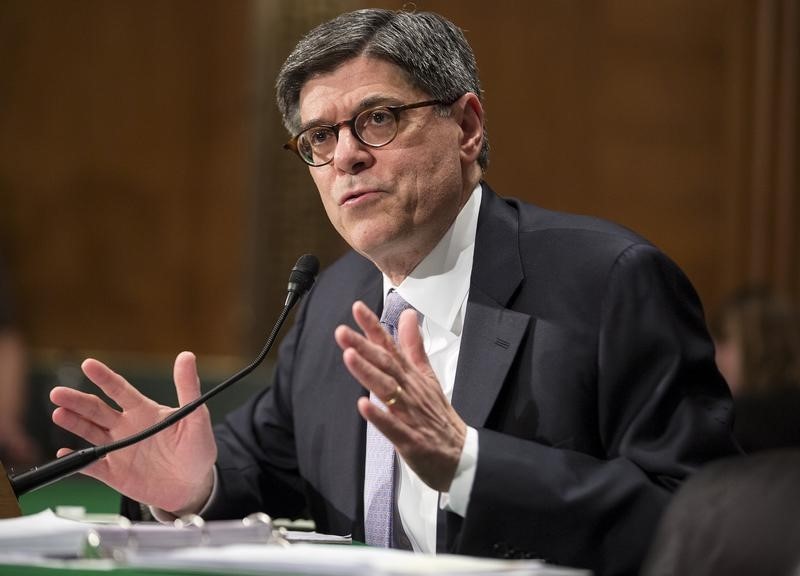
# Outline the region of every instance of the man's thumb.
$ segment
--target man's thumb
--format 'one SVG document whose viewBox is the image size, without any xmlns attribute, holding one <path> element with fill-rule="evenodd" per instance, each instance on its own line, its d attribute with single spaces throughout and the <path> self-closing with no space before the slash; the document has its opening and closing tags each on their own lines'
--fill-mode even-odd
<svg viewBox="0 0 800 576">
<path fill-rule="evenodd" d="M 197 370 L 195 354 L 189 352 L 181 352 L 176 358 L 174 366 L 174 380 L 176 388 L 179 405 L 182 406 L 197 398 L 200 394 L 200 382 Z"/>
</svg>

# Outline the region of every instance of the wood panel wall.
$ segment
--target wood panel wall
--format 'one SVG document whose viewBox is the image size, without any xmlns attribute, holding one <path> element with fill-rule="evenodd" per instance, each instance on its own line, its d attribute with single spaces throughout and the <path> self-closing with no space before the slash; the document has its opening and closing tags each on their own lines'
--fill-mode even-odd
<svg viewBox="0 0 800 576">
<path fill-rule="evenodd" d="M 144 358 L 168 356 L 185 347 L 207 355 L 240 356 L 255 350 L 279 309 L 290 264 L 303 252 L 314 252 L 327 264 L 345 249 L 327 221 L 305 167 L 280 148 L 286 137 L 274 106 L 273 81 L 284 56 L 304 31 L 343 10 L 369 5 L 402 8 L 403 2 L 208 0 L 82 0 L 74 2 L 7 0 L 0 5 L 0 249 L 14 280 L 23 328 L 34 350 L 66 349 L 131 353 Z M 492 157 L 487 179 L 498 191 L 549 207 L 609 217 L 641 232 L 662 247 L 688 272 L 709 310 L 741 282 L 763 279 L 800 297 L 797 167 L 797 0 L 533 0 L 463 1 L 417 0 L 416 9 L 440 11 L 464 28 L 475 50 L 483 79 Z"/>
<path fill-rule="evenodd" d="M 417 3 L 450 14 L 467 32 L 477 54 L 485 88 L 493 161 L 486 178 L 502 191 L 550 207 L 602 216 L 622 223 L 644 234 L 671 255 L 687 272 L 711 311 L 730 291 L 747 282 L 771 283 L 800 301 L 797 158 L 798 17 L 796 0 L 733 1 L 660 0 L 652 3 L 623 0 L 530 2 L 513 0 L 497 3 L 497 10 L 483 10 L 480 2 L 449 3 L 443 0 Z"/>
<path fill-rule="evenodd" d="M 0 4 L 0 246 L 15 285 L 22 327 L 33 350 L 106 350 L 138 354 L 166 353 L 183 347 L 221 354 L 237 354 L 245 343 L 242 322 L 249 306 L 243 288 L 246 231 L 243 226 L 251 150 L 252 82 L 247 64 L 252 46 L 243 32 L 251 15 L 249 3 L 82 0 L 78 2 L 11 1 Z"/>
</svg>

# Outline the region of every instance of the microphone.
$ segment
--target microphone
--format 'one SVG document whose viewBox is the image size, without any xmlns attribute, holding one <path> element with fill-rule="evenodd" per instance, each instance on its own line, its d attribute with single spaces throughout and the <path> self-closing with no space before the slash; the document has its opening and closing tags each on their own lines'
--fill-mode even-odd
<svg viewBox="0 0 800 576">
<path fill-rule="evenodd" d="M 253 362 L 196 399 L 184 405 L 162 420 L 139 432 L 128 437 L 103 445 L 90 447 L 67 454 L 50 462 L 9 478 L 12 489 L 17 498 L 26 493 L 42 487 L 73 474 L 110 453 L 137 443 L 154 435 L 187 416 L 210 399 L 250 373 L 262 362 L 271 348 L 275 338 L 292 308 L 313 285 L 319 269 L 319 261 L 315 256 L 307 254 L 300 257 L 291 272 L 288 285 L 288 294 L 282 311 L 261 351 Z"/>
<path fill-rule="evenodd" d="M 302 296 L 310 289 L 314 282 L 319 269 L 319 261 L 314 255 L 307 254 L 300 257 L 297 261 L 290 274 L 287 290 L 288 292 L 284 306 L 291 309 Z"/>
</svg>

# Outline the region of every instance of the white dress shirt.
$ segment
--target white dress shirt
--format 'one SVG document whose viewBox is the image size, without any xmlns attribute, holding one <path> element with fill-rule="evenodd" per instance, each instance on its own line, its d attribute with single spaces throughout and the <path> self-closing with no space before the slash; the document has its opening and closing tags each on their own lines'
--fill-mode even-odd
<svg viewBox="0 0 800 576">
<path fill-rule="evenodd" d="M 424 316 L 421 326 L 424 348 L 436 376 L 448 400 L 452 398 L 473 261 L 475 240 L 482 188 L 478 185 L 450 228 L 437 245 L 399 286 L 394 286 L 384 274 L 384 300 L 390 289 L 394 289 L 410 304 Z M 476 468 L 478 449 L 477 431 L 469 426 L 465 444 L 450 491 L 440 494 L 424 484 L 402 459 L 397 489 L 398 507 L 403 527 L 414 550 L 435 554 L 438 506 L 465 517 Z"/>
</svg>

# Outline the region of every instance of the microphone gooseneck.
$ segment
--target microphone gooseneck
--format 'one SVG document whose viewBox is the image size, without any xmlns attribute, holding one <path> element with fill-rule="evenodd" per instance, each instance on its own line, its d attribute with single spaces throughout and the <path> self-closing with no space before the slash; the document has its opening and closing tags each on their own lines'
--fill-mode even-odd
<svg viewBox="0 0 800 576">
<path fill-rule="evenodd" d="M 286 318 L 293 307 L 300 299 L 312 287 L 319 269 L 319 261 L 315 256 L 307 254 L 300 257 L 291 272 L 288 287 L 288 294 L 283 308 L 263 348 L 253 362 L 202 395 L 181 407 L 162 420 L 139 432 L 128 437 L 100 446 L 93 446 L 76 451 L 8 479 L 17 498 L 26 493 L 52 483 L 76 472 L 112 452 L 129 446 L 151 437 L 185 417 L 212 398 L 253 371 L 265 358 Z"/>
</svg>

